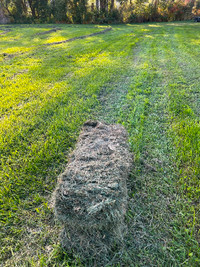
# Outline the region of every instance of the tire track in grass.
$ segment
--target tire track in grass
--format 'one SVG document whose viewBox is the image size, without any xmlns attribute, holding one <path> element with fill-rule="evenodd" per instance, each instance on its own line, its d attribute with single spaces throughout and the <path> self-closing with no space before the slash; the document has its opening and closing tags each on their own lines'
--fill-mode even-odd
<svg viewBox="0 0 200 267">
<path fill-rule="evenodd" d="M 155 84 L 151 87 L 152 90 L 149 96 L 149 104 L 146 111 L 146 117 L 141 138 L 142 142 L 137 141 L 139 134 L 134 134 L 134 144 L 142 144 L 138 159 L 142 166 L 136 165 L 141 173 L 146 167 L 146 173 L 143 179 L 146 183 L 144 187 L 140 190 L 142 175 L 138 175 L 136 169 L 134 175 L 139 184 L 139 188 L 134 199 L 132 207 L 142 198 L 141 196 L 146 193 L 144 200 L 139 205 L 138 212 L 131 215 L 138 214 L 146 208 L 145 216 L 139 216 L 141 219 L 140 223 L 143 227 L 141 233 L 137 235 L 134 228 L 132 235 L 135 236 L 133 244 L 138 239 L 138 244 L 136 244 L 136 253 L 141 246 L 139 255 L 140 265 L 156 266 L 178 266 L 183 265 L 194 266 L 198 266 L 199 262 L 199 248 L 197 240 L 199 238 L 193 234 L 198 230 L 198 206 L 195 208 L 191 206 L 191 202 L 182 194 L 180 188 L 176 186 L 179 179 L 180 165 L 177 165 L 177 160 L 180 160 L 180 151 L 187 154 L 187 148 L 191 147 L 185 143 L 193 144 L 196 140 L 195 135 L 186 130 L 183 145 L 178 148 L 175 142 L 181 137 L 176 128 L 177 118 L 176 119 L 177 106 L 180 110 L 180 115 L 189 112 L 187 105 L 191 106 L 195 109 L 195 104 L 198 100 L 189 102 L 194 98 L 191 91 L 186 88 L 185 84 L 190 84 L 190 80 L 188 76 L 189 72 L 182 72 L 181 66 L 181 61 L 184 57 L 179 57 L 181 52 L 180 47 L 176 47 L 174 37 L 172 29 L 166 27 L 163 33 L 162 39 L 159 43 L 152 45 L 149 54 L 146 58 L 150 65 L 152 64 L 152 75 L 155 74 L 154 80 Z M 159 208 L 153 214 L 151 221 L 146 218 L 147 224 L 144 223 L 146 214 L 152 214 L 152 210 L 154 206 Z M 141 237 L 144 233 L 143 229 L 148 229 L 146 236 L 146 241 L 147 247 L 140 245 L 146 242 Z M 156 236 L 157 234 L 157 249 L 154 242 L 151 244 L 150 240 Z M 151 166 L 155 167 L 155 161 L 162 165 L 155 171 Z M 150 232 L 152 228 L 148 225 L 149 220 L 154 227 L 156 234 Z M 188 127 L 192 129 L 196 128 L 194 119 L 192 128 L 188 120 Z M 176 86 L 170 89 L 169 85 L 177 82 Z M 135 112 L 135 98 L 132 98 L 134 110 Z M 133 181 L 133 188 L 137 188 L 137 183 Z M 145 58 L 145 49 L 141 57 Z M 169 94 L 171 89 L 175 94 Z M 171 129 L 176 133 L 171 135 Z M 154 259 L 149 257 L 154 254 Z M 175 116 L 171 121 L 171 115 Z M 147 255 L 145 262 L 145 250 Z M 176 135 L 176 140 L 174 140 L 174 134 Z M 185 158 L 186 162 L 191 160 Z M 157 189 L 157 194 L 153 193 Z M 149 174 L 153 171 L 154 175 Z M 157 198 L 156 202 L 152 199 Z M 145 168 L 146 161 L 148 164 Z M 150 210 L 146 207 L 150 206 Z M 132 258 L 135 256 L 133 252 Z M 131 125 L 129 121 L 128 125 Z"/>
<path fill-rule="evenodd" d="M 182 216 L 179 221 L 179 231 L 177 231 L 177 235 L 174 234 L 174 243 L 178 250 L 186 255 L 184 264 L 191 266 L 199 266 L 200 259 L 199 238 L 200 217 L 199 208 L 199 197 L 200 151 L 200 131 L 198 103 L 199 103 L 199 91 L 198 87 L 199 81 L 199 71 L 196 67 L 198 63 L 198 57 L 196 57 L 196 62 L 193 56 L 189 57 L 188 48 L 184 40 L 188 38 L 188 31 L 183 29 L 182 34 L 178 36 L 174 29 L 170 28 L 167 29 L 168 37 L 165 41 L 165 47 L 163 46 L 162 54 L 166 61 L 164 68 L 166 80 L 165 85 L 168 101 L 167 109 L 170 123 L 170 129 L 169 133 L 176 149 L 175 158 L 178 171 L 178 175 L 177 179 L 178 189 L 181 199 L 179 206 L 179 210 L 181 210 Z M 175 243 L 182 238 L 182 243 L 177 247 Z M 166 44 L 172 48 L 168 52 L 166 49 Z M 196 36 L 192 28 L 189 34 Z M 194 77 L 196 81 L 194 84 Z M 182 36 L 186 37 L 183 39 Z"/>
<path fill-rule="evenodd" d="M 163 72 L 157 64 L 162 62 L 162 46 L 159 38 L 153 38 L 149 40 L 144 38 L 142 42 L 139 42 L 139 46 L 135 49 L 133 58 L 135 58 L 125 79 L 120 81 L 116 87 L 110 94 L 103 96 L 102 101 L 106 100 L 102 106 L 102 112 L 96 117 L 109 123 L 121 122 L 126 127 L 129 133 L 129 139 L 130 145 L 135 155 L 134 166 L 131 176 L 128 182 L 129 194 L 129 202 L 127 214 L 127 222 L 129 230 L 126 239 L 126 247 L 123 253 L 115 258 L 111 264 L 116 262 L 126 266 L 177 266 L 185 261 L 187 256 L 184 253 L 183 246 L 179 252 L 181 239 L 177 241 L 177 246 L 172 247 L 173 233 L 180 215 L 178 209 L 179 196 L 176 191 L 177 170 L 175 163 L 175 153 L 171 139 L 168 135 L 169 125 L 168 115 L 166 112 L 168 104 L 166 91 L 163 85 Z M 158 34 L 163 35 L 165 32 L 165 28 L 154 29 Z"/>
<path fill-rule="evenodd" d="M 0 120 L 2 120 L 6 117 L 11 115 L 9 113 L 17 110 L 22 109 L 22 106 L 28 104 L 36 99 L 40 98 L 41 95 L 48 94 L 48 91 L 52 90 L 53 86 L 54 86 L 55 82 L 61 82 L 63 79 L 63 77 L 67 73 L 63 73 L 59 80 L 53 80 L 47 83 L 45 81 L 44 74 L 42 78 L 38 78 L 30 80 L 34 72 L 39 73 L 40 77 L 43 70 L 38 71 L 36 63 L 35 69 L 30 67 L 25 71 L 28 72 L 26 81 L 24 82 L 25 78 L 25 75 L 22 75 L 21 80 L 22 78 L 21 84 L 19 84 L 19 79 L 17 79 L 17 85 L 14 80 L 14 84 L 17 89 L 7 93 L 7 98 L 3 92 L 3 100 L 5 103 L 3 103 L 1 109 L 1 116 Z M 67 60 L 63 59 L 64 63 L 68 65 L 67 72 L 71 67 L 71 77 L 80 67 L 84 70 L 90 68 L 91 70 L 92 65 L 91 61 L 97 60 L 99 56 L 108 50 L 112 51 L 108 49 L 111 45 L 109 41 L 107 45 L 105 43 L 101 48 L 99 44 L 97 49 L 95 51 L 96 44 L 94 45 L 91 40 L 91 45 L 85 50 L 87 50 L 84 54 L 88 51 L 93 48 L 93 52 L 88 53 L 88 58 L 84 61 L 84 65 L 80 66 L 81 63 L 73 63 L 78 57 L 74 55 L 74 51 L 77 46 L 81 47 L 81 45 L 77 43 L 72 46 L 66 47 L 72 54 L 73 52 L 73 56 L 67 56 Z M 42 50 L 34 51 L 34 53 L 32 54 L 25 55 L 24 62 L 27 58 L 32 57 L 42 52 L 46 54 L 47 59 L 51 53 L 55 53 L 55 51 L 51 52 L 48 48 L 42 48 Z M 120 44 L 120 40 L 116 40 L 116 35 L 107 38 L 113 38 L 114 45 Z M 62 68 L 59 66 L 61 59 L 60 61 L 58 57 L 58 63 L 56 67 L 53 61 L 54 66 L 52 67 L 57 69 Z M 46 62 L 46 69 L 48 69 L 52 62 Z M 26 88 L 20 93 L 19 95 L 18 89 L 22 87 Z M 84 51 L 79 52 L 81 57 L 83 56 L 82 53 Z M 40 56 L 40 60 L 44 59 L 44 56 Z M 11 82 L 11 89 L 13 81 L 8 77 Z M 20 59 L 19 64 L 24 60 Z M 97 38 L 93 40 L 97 43 Z M 6 106 L 6 100 L 8 103 L 8 107 Z M 26 86 L 22 84 L 26 82 Z M 48 71 L 46 75 L 48 77 Z M 26 90 L 28 86 L 29 90 Z M 11 101 L 7 101 L 8 98 Z M 13 106 L 13 102 L 17 102 L 14 104 Z M 53 78 L 55 75 L 52 74 Z M 92 53 L 92 58 L 90 57 Z M 30 89 L 30 84 L 32 86 Z M 64 58 L 64 52 L 63 55 Z M 12 96 L 12 98 L 9 97 Z"/>
<path fill-rule="evenodd" d="M 175 216 L 176 202 L 177 197 L 173 183 L 176 176 L 176 172 L 173 165 L 173 149 L 171 146 L 171 141 L 167 135 L 168 123 L 165 111 L 167 105 L 165 92 L 161 80 L 160 71 L 157 66 L 159 59 L 159 38 L 148 41 L 145 40 L 138 55 L 140 59 L 136 66 L 134 67 L 137 75 L 130 91 L 127 97 L 130 108 L 130 112 L 128 116 L 122 113 L 122 117 L 130 134 L 130 143 L 132 148 L 135 153 L 135 165 L 129 183 L 129 192 L 130 196 L 129 209 L 127 215 L 127 219 L 129 227 L 129 232 L 127 237 L 129 248 L 127 248 L 128 253 L 126 263 L 134 266 L 134 261 L 139 266 L 169 266 L 177 263 L 176 257 L 170 248 L 171 237 L 170 232 L 173 228 L 171 221 L 172 217 Z"/>
<path fill-rule="evenodd" d="M 195 31 L 191 31 L 191 29 L 185 30 L 184 40 L 182 34 L 183 30 L 181 28 L 177 35 L 174 32 L 174 38 L 171 40 L 172 44 L 173 51 L 176 51 L 174 55 L 179 69 L 180 69 L 180 75 L 182 78 L 182 84 L 186 86 L 188 92 L 189 90 L 190 98 L 189 104 L 197 117 L 200 117 L 200 78 L 199 61 L 200 51 L 199 53 L 200 35 L 200 28 Z M 172 78 L 176 74 L 172 72 Z M 171 29 L 171 34 L 173 31 Z"/>
<path fill-rule="evenodd" d="M 102 34 L 106 34 L 105 33 L 112 30 L 112 28 L 110 27 L 107 28 L 99 32 L 97 32 L 86 35 L 79 36 L 72 38 L 62 41 L 49 43 L 43 44 L 43 46 L 48 46 L 61 44 L 74 41 L 80 39 L 84 39 L 95 36 Z"/>
</svg>

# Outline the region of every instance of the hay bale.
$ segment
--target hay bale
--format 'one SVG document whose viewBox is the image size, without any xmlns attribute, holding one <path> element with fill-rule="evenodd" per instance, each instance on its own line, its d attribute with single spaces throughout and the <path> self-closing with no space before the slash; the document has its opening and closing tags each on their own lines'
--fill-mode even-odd
<svg viewBox="0 0 200 267">
<path fill-rule="evenodd" d="M 130 170 L 132 159 L 127 142 L 127 134 L 124 128 L 119 125 L 108 125 L 100 122 L 89 121 L 85 123 L 74 152 L 70 156 L 69 162 L 66 169 L 59 178 L 58 185 L 55 194 L 55 213 L 57 218 L 62 221 L 64 228 L 61 238 L 61 244 L 66 250 L 71 251 L 85 259 L 94 258 L 98 261 L 102 261 L 109 257 L 111 250 L 115 247 L 123 244 L 123 238 L 126 228 L 124 221 L 124 216 L 126 212 L 127 198 L 127 193 L 126 180 Z"/>
</svg>

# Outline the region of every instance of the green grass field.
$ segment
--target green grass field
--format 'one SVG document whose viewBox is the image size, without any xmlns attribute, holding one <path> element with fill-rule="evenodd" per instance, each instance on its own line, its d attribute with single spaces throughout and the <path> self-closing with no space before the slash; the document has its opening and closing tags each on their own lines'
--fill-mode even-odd
<svg viewBox="0 0 200 267">
<path fill-rule="evenodd" d="M 1 161 L 0 192 L 0 220 L 1 224 L 0 235 L 0 261 L 3 266 L 85 266 L 79 260 L 61 249 L 59 245 L 59 233 L 61 226 L 54 218 L 51 202 L 51 196 L 56 184 L 58 175 L 63 171 L 67 163 L 67 156 L 75 144 L 83 123 L 88 119 L 98 119 L 110 123 L 121 123 L 128 129 L 130 146 L 134 154 L 134 167 L 128 182 L 129 202 L 126 219 L 129 228 L 124 252 L 116 257 L 108 266 L 200 266 L 200 260 L 200 147 L 200 23 L 174 23 L 119 25 L 112 26 L 111 31 L 84 39 L 56 45 L 45 46 L 45 44 L 64 40 L 105 30 L 106 26 L 84 25 L 1 25 L 0 30 L 0 148 Z M 58 28 L 56 32 L 43 33 Z"/>
</svg>

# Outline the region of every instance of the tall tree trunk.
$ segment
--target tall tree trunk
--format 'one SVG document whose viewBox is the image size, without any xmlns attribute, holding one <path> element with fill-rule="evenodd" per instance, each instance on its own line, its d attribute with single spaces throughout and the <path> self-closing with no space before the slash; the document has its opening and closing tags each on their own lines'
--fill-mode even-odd
<svg viewBox="0 0 200 267">
<path fill-rule="evenodd" d="M 105 6 L 104 2 L 106 2 L 104 0 L 100 0 L 100 11 L 104 12 L 105 10 Z"/>
<path fill-rule="evenodd" d="M 32 16 L 34 19 L 36 18 L 35 7 L 33 7 L 33 3 L 32 0 L 28 0 L 29 5 L 31 10 Z"/>
<path fill-rule="evenodd" d="M 108 11 L 108 1 L 106 0 L 100 0 L 100 11 L 104 12 Z"/>
<path fill-rule="evenodd" d="M 112 11 L 114 8 L 114 0 L 111 0 L 110 10 Z"/>
<path fill-rule="evenodd" d="M 100 8 L 99 4 L 99 0 L 96 0 L 96 9 L 99 13 L 99 8 Z"/>
</svg>

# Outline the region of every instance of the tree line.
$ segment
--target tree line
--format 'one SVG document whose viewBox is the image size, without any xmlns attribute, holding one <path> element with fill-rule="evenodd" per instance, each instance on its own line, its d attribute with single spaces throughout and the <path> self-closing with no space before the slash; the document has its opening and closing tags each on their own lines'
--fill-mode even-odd
<svg viewBox="0 0 200 267">
<path fill-rule="evenodd" d="M 10 21 L 14 23 L 90 23 L 125 23 L 163 21 L 188 20 L 196 16 L 200 15 L 200 0 L 0 0 L 0 9 L 3 10 L 4 14 L 9 17 Z"/>
</svg>

